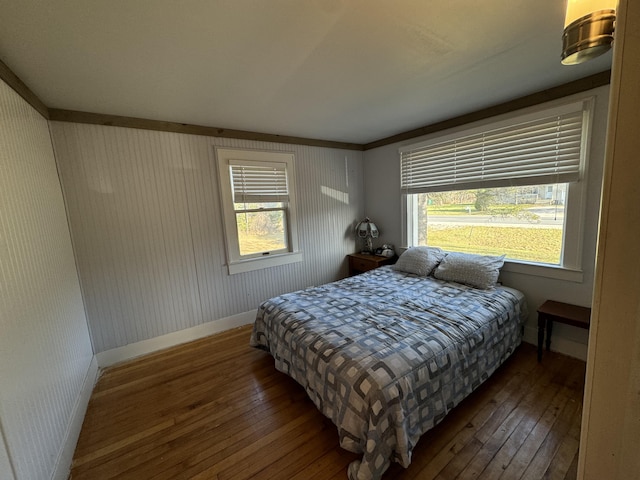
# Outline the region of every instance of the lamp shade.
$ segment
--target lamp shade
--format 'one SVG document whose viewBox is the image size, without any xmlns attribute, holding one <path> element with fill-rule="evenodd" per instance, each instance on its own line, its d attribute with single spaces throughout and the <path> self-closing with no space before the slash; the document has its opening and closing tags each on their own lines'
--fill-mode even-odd
<svg viewBox="0 0 640 480">
<path fill-rule="evenodd" d="M 377 238 L 379 235 L 379 231 L 375 223 L 371 222 L 367 216 L 363 221 L 359 222 L 356 227 L 356 233 L 358 237 L 362 238 L 366 238 L 368 237 L 373 238 Z"/>
<path fill-rule="evenodd" d="M 372 253 L 373 249 L 372 242 L 371 238 L 377 238 L 379 235 L 379 231 L 375 223 L 371 222 L 367 216 L 365 219 L 357 224 L 355 230 L 356 236 L 365 240 L 365 244 L 362 253 Z"/>
<path fill-rule="evenodd" d="M 566 65 L 580 64 L 604 53 L 611 48 L 614 37 L 615 12 L 618 0 L 568 0 L 563 37 L 562 63 Z"/>
</svg>

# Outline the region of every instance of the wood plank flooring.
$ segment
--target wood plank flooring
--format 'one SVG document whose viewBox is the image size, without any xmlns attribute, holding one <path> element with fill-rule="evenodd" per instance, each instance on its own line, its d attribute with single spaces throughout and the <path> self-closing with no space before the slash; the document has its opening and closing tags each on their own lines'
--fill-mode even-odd
<svg viewBox="0 0 640 480">
<path fill-rule="evenodd" d="M 94 390 L 75 453 L 71 474 L 72 480 L 133 479 L 173 479 L 228 480 L 261 479 L 306 480 L 347 479 L 346 466 L 360 456 L 340 449 L 336 427 L 318 411 L 297 383 L 275 370 L 272 358 L 266 353 L 248 346 L 250 326 L 237 329 L 176 347 L 107 369 L 101 376 Z M 441 424 L 423 436 L 414 451 L 412 463 L 407 470 L 394 463 L 385 475 L 385 479 L 485 479 L 576 479 L 585 363 L 546 351 L 542 363 L 536 362 L 536 348 L 524 343 L 488 381 L 450 413 Z"/>
</svg>

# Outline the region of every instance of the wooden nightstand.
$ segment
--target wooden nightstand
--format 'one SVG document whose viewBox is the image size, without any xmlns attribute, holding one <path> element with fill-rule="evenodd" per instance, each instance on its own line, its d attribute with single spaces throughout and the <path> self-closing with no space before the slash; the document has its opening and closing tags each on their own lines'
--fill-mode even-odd
<svg viewBox="0 0 640 480">
<path fill-rule="evenodd" d="M 553 321 L 586 329 L 589 329 L 591 309 L 590 308 L 573 305 L 555 301 L 547 300 L 538 309 L 538 361 L 542 360 L 542 346 L 545 334 L 545 326 L 546 328 L 546 351 L 550 350 L 552 327 Z"/>
<path fill-rule="evenodd" d="M 349 264 L 349 275 L 351 276 L 365 272 L 379 267 L 385 265 L 394 264 L 398 257 L 385 257 L 376 255 L 355 253 L 347 256 Z"/>
</svg>

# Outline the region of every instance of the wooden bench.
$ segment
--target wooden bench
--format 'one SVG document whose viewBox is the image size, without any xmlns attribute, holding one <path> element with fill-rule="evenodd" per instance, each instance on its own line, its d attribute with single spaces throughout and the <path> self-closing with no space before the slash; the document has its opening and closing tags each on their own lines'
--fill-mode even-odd
<svg viewBox="0 0 640 480">
<path fill-rule="evenodd" d="M 542 347 L 546 330 L 546 351 L 550 350 L 552 327 L 553 321 L 586 329 L 589 329 L 591 310 L 590 308 L 573 305 L 555 301 L 547 300 L 538 309 L 538 361 L 542 360 Z"/>
</svg>

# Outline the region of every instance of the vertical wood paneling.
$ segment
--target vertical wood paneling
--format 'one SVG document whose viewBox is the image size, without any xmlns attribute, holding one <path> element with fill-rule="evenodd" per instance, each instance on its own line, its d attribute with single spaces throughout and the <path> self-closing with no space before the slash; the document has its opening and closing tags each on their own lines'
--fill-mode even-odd
<svg viewBox="0 0 640 480">
<path fill-rule="evenodd" d="M 180 134 L 89 126 L 78 128 L 58 128 L 54 127 L 61 174 L 66 193 L 81 278 L 83 282 L 88 318 L 100 320 L 90 322 L 93 340 L 97 352 L 199 324 L 202 316 L 200 309 L 179 140 Z"/>
<path fill-rule="evenodd" d="M 2 474 L 2 478 L 8 480 L 15 480 L 14 470 L 13 466 L 9 457 L 9 453 L 7 444 L 4 439 L 4 435 L 3 428 L 0 422 L 0 474 Z"/>
<path fill-rule="evenodd" d="M 50 479 L 65 439 L 72 415 L 93 355 L 91 347 L 61 191 L 47 121 L 4 83 L 0 82 L 0 383 L 0 422 L 8 455 L 14 470 L 16 479 Z M 2 478 L 12 478 L 11 472 L 6 472 L 5 461 L 0 461 Z"/>
<path fill-rule="evenodd" d="M 51 127 L 67 203 L 93 342 L 96 353 L 254 309 L 265 299 L 277 294 L 331 281 L 346 275 L 345 254 L 355 251 L 354 239 L 350 231 L 354 221 L 362 216 L 362 152 L 301 146 L 101 126 L 52 122 Z M 304 256 L 304 262 L 229 276 L 227 272 L 214 146 L 294 152 L 298 204 L 299 240 Z"/>
</svg>

